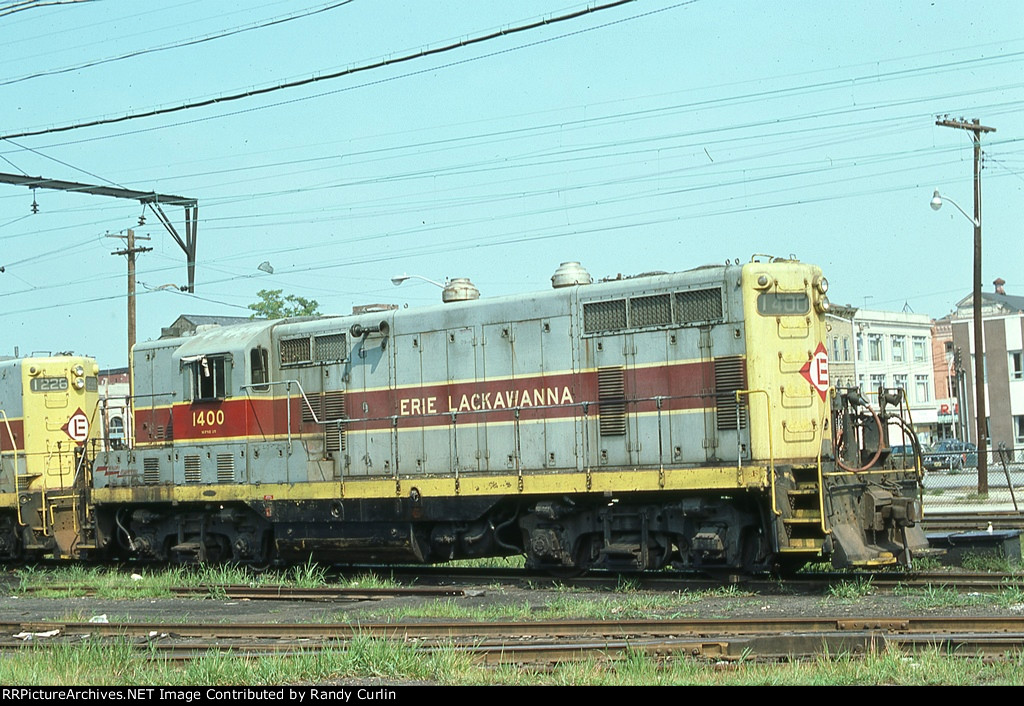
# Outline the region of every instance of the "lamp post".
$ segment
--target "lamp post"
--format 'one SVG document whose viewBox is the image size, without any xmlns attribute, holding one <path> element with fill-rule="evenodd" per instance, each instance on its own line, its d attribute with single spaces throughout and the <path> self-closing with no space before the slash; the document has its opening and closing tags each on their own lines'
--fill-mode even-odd
<svg viewBox="0 0 1024 706">
<path fill-rule="evenodd" d="M 440 288 L 444 289 L 446 285 L 420 275 L 416 275 L 402 274 L 403 275 L 398 275 L 391 278 L 392 283 L 396 286 L 400 285 L 408 279 L 419 279 L 434 285 Z"/>
<path fill-rule="evenodd" d="M 952 199 L 942 197 L 937 188 L 930 203 L 933 210 L 939 210 L 944 202 L 948 201 L 974 224 L 974 263 L 972 304 L 973 302 L 973 324 L 975 356 L 975 382 L 976 402 L 975 406 L 978 482 L 978 495 L 988 495 L 987 465 L 987 430 L 985 397 L 984 356 L 983 327 L 982 323 L 981 260 L 982 253 L 981 242 L 980 198 L 976 198 L 975 209 L 975 216 L 971 216 Z M 980 196 L 976 189 L 976 196 Z"/>
</svg>

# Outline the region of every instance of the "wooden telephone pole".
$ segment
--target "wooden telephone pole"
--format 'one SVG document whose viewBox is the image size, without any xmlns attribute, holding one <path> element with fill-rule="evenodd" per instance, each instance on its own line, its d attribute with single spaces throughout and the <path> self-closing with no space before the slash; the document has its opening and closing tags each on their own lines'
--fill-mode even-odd
<svg viewBox="0 0 1024 706">
<path fill-rule="evenodd" d="M 131 353 L 136 340 L 136 290 L 135 267 L 135 254 L 145 252 L 152 251 L 152 247 L 136 247 L 135 242 L 137 237 L 132 229 L 128 229 L 125 235 L 118 234 L 108 235 L 107 237 L 124 239 L 126 243 L 126 248 L 110 253 L 119 256 L 127 256 L 128 283 L 127 287 L 128 347 L 128 358 L 129 368 L 131 365 Z M 129 373 L 129 395 L 133 394 L 132 386 L 132 377 Z M 141 240 L 150 240 L 150 236 L 137 236 Z"/>
<path fill-rule="evenodd" d="M 943 118 L 936 120 L 936 125 L 968 130 L 973 134 L 974 154 L 974 237 L 973 324 L 975 356 L 976 434 L 978 481 L 978 494 L 983 496 L 988 494 L 987 451 L 987 439 L 988 435 L 986 415 L 985 372 L 982 309 L 982 272 L 981 205 L 981 133 L 995 132 L 995 128 L 983 126 L 978 119 L 969 122 L 961 118 L 957 120 Z"/>
</svg>

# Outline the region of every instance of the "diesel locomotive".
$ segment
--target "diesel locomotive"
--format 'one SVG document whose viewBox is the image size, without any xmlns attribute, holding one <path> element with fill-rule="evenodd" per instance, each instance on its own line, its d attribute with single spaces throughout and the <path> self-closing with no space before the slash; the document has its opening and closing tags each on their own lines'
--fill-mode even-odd
<svg viewBox="0 0 1024 706">
<path fill-rule="evenodd" d="M 750 261 L 595 281 L 579 263 L 563 263 L 552 277 L 552 289 L 521 295 L 483 298 L 468 280 L 449 281 L 439 304 L 420 308 L 362 307 L 349 316 L 286 319 L 201 328 L 192 335 L 137 344 L 132 356 L 134 440 L 117 451 L 89 438 L 65 451 L 76 460 L 76 541 L 63 554 L 170 562 L 326 562 L 419 563 L 522 554 L 530 567 L 554 572 L 651 570 L 672 567 L 755 572 L 825 560 L 842 567 L 905 563 L 928 546 L 920 526 L 920 467 L 888 456 L 887 428 L 903 422 L 898 397 L 880 391 L 881 410 L 875 411 L 858 391 L 830 388 L 825 340 L 828 284 L 819 267 L 788 259 L 756 257 Z M 30 514 L 3 491 L 0 508 L 15 543 Z"/>
<path fill-rule="evenodd" d="M 0 560 L 46 555 L 67 559 L 78 557 L 82 550 L 82 524 L 92 522 L 88 501 L 89 466 L 86 453 L 99 437 L 102 425 L 96 417 L 98 407 L 98 366 L 92 357 L 64 355 L 0 359 Z"/>
</svg>

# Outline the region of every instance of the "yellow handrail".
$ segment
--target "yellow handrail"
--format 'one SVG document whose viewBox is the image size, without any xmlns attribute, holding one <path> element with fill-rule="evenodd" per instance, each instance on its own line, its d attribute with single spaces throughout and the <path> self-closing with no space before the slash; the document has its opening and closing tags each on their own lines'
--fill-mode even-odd
<svg viewBox="0 0 1024 706">
<path fill-rule="evenodd" d="M 824 503 L 824 476 L 822 466 L 822 448 L 824 437 L 826 427 L 830 413 L 830 406 L 826 405 L 821 426 L 821 435 L 818 440 L 817 445 L 817 480 L 819 500 L 821 530 L 824 535 L 831 534 L 831 529 L 826 526 L 826 515 Z M 834 388 L 830 388 L 831 394 L 834 394 Z"/>
<path fill-rule="evenodd" d="M 737 417 L 739 413 L 740 396 L 745 395 L 761 394 L 765 395 L 768 424 L 769 462 L 769 479 L 771 491 L 772 505 L 773 513 L 777 516 L 781 516 L 782 512 L 778 509 L 777 504 L 775 485 L 774 444 L 772 430 L 773 428 L 771 420 L 771 400 L 767 390 L 761 389 L 754 389 L 750 390 L 739 390 L 735 391 L 735 397 L 737 405 Z M 738 448 L 738 468 L 742 466 L 742 458 L 741 453 Z"/>
</svg>

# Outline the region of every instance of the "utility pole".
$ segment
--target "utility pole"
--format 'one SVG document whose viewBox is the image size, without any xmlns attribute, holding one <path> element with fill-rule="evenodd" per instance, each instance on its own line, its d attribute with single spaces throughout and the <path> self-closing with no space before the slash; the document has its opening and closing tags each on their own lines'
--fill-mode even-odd
<svg viewBox="0 0 1024 706">
<path fill-rule="evenodd" d="M 126 255 L 128 279 L 127 290 L 127 315 L 129 382 L 130 387 L 129 395 L 133 394 L 131 369 L 131 353 L 136 340 L 136 290 L 135 267 L 135 254 L 151 251 L 151 247 L 135 247 L 136 236 L 132 229 L 127 229 L 126 235 L 114 234 L 106 237 L 125 239 L 127 248 L 110 253 L 119 256 Z M 150 236 L 137 236 L 141 240 L 150 240 Z"/>
<path fill-rule="evenodd" d="M 982 261 L 981 217 L 981 133 L 995 132 L 995 128 L 983 126 L 978 119 L 968 122 L 962 118 L 957 120 L 942 118 L 936 120 L 936 125 L 966 130 L 972 133 L 974 149 L 974 239 L 973 326 L 975 345 L 975 381 L 976 401 L 975 405 L 978 482 L 978 494 L 984 496 L 988 494 L 987 459 L 987 429 L 985 395 L 984 352 L 982 312 L 982 281 L 981 277 Z"/>
</svg>

